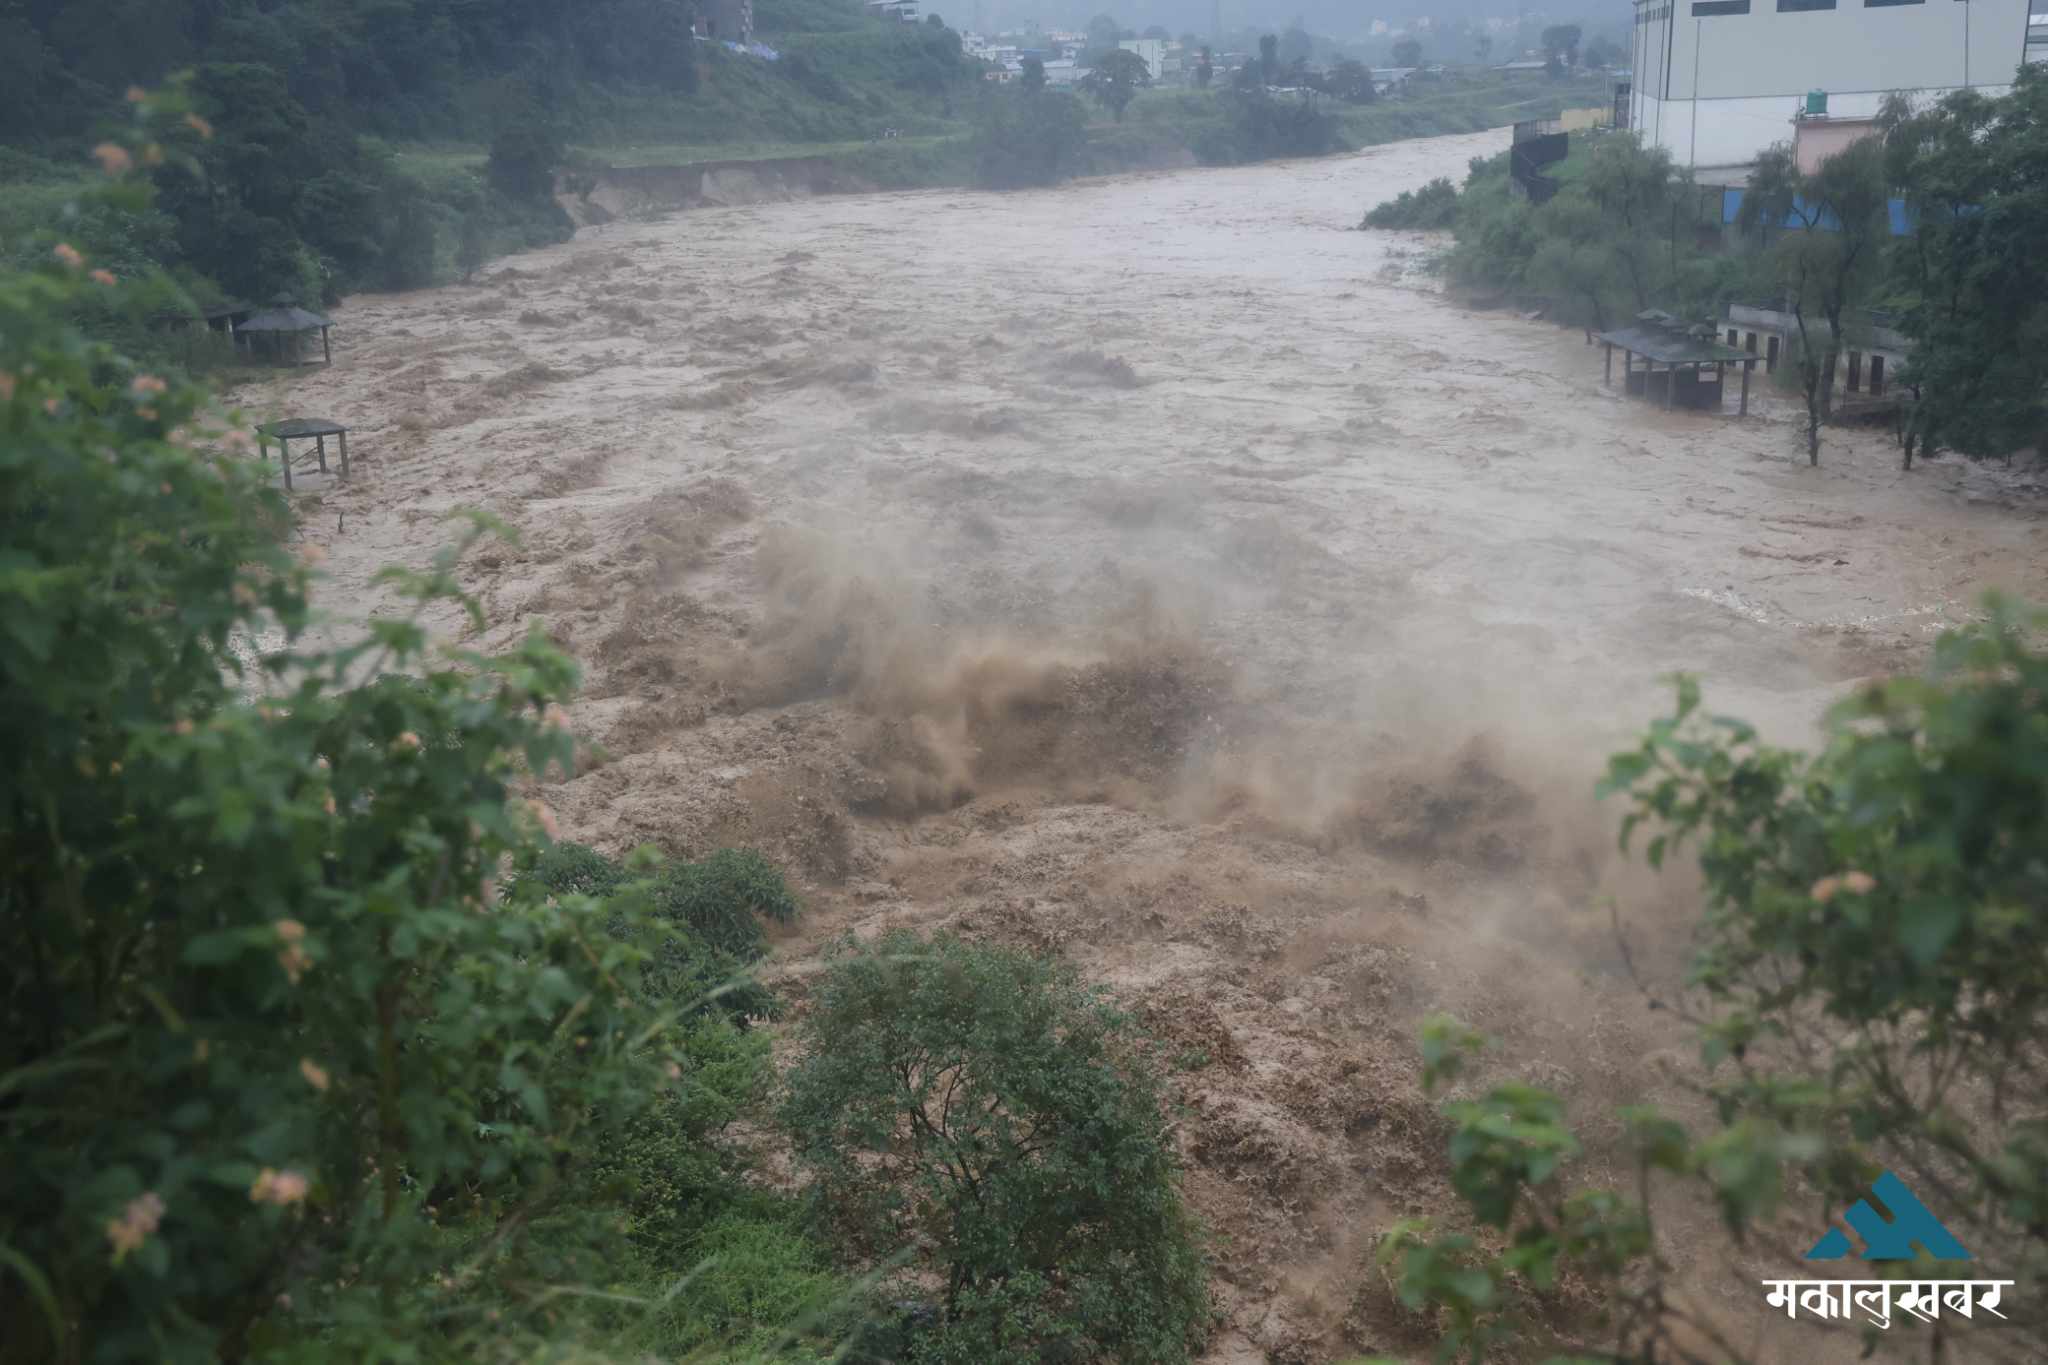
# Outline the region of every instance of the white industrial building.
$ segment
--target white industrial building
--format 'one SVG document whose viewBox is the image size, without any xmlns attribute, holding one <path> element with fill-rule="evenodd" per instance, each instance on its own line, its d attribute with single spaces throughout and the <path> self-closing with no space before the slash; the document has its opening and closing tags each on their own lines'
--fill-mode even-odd
<svg viewBox="0 0 2048 1365">
<path fill-rule="evenodd" d="M 1122 50 L 1133 52 L 1144 61 L 1150 77 L 1154 83 L 1164 83 L 1168 75 L 1168 44 L 1165 40 L 1153 39 L 1129 39 L 1120 41 L 1119 46 Z"/>
<path fill-rule="evenodd" d="M 1666 147 L 1677 164 L 1705 171 L 1749 165 L 1765 147 L 1792 138 L 1793 120 L 1814 92 L 1825 94 L 1825 112 L 1834 119 L 1867 119 L 1894 90 L 1929 100 L 1968 86 L 1993 96 L 2008 91 L 2027 56 L 2031 8 L 2044 0 L 1635 0 L 1635 39 L 1629 122 L 1647 144 Z"/>
</svg>

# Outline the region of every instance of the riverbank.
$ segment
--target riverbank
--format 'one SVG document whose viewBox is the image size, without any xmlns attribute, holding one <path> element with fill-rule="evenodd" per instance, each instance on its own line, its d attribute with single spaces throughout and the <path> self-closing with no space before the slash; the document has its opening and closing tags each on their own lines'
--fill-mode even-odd
<svg viewBox="0 0 2048 1365">
<path fill-rule="evenodd" d="M 560 177 L 561 202 L 579 225 L 705 206 L 766 202 L 822 194 L 966 187 L 975 170 L 974 134 L 962 132 L 835 143 L 757 144 L 635 144 L 577 149 L 578 170 Z M 1484 73 L 1474 76 L 1451 75 L 1410 95 L 1360 107 L 1323 101 L 1336 114 L 1344 153 L 1414 138 L 1480 131 L 1599 103 L 1607 96 L 1602 77 L 1507 79 Z M 1095 176 L 1177 169 L 1204 164 L 1241 164 L 1246 159 L 1228 134 L 1233 108 L 1222 90 L 1148 90 L 1133 102 L 1123 123 L 1100 118 L 1089 125 L 1087 143 L 1074 167 L 1076 175 Z M 444 150 L 433 157 L 444 170 L 452 163 Z"/>
</svg>

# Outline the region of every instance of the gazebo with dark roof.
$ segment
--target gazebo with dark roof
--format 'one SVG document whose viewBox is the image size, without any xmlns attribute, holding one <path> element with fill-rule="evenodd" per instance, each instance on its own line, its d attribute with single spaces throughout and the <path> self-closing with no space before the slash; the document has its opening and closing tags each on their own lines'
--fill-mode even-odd
<svg viewBox="0 0 2048 1365">
<path fill-rule="evenodd" d="M 331 318 L 299 307 L 289 299 L 281 298 L 272 307 L 249 316 L 235 327 L 235 333 L 253 354 L 260 350 L 259 341 L 266 338 L 271 357 L 278 364 L 331 363 Z M 318 361 L 307 359 L 304 353 L 306 338 L 315 331 L 319 332 L 322 352 Z"/>
<path fill-rule="evenodd" d="M 1624 356 L 1624 389 L 1627 394 L 1653 398 L 1661 395 L 1663 406 L 1720 412 L 1723 405 L 1726 366 L 1739 363 L 1743 368 L 1739 415 L 1747 416 L 1751 372 L 1759 358 L 1753 353 L 1721 344 L 1712 326 L 1687 327 L 1669 314 L 1654 310 L 1637 315 L 1636 325 L 1598 334 L 1605 350 L 1605 381 L 1611 384 L 1613 351 L 1620 349 Z M 1714 365 L 1714 379 L 1706 380 L 1703 371 L 1708 364 Z M 1642 371 L 1636 371 L 1632 361 L 1639 356 L 1645 361 Z"/>
</svg>

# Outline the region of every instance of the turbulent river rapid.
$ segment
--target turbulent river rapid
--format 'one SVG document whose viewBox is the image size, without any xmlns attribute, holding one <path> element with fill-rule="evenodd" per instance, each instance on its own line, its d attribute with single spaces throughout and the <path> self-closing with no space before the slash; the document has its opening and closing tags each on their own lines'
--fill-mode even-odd
<svg viewBox="0 0 2048 1365">
<path fill-rule="evenodd" d="M 1658 1093 L 1655 1059 L 1688 1052 L 1627 978 L 1602 897 L 1619 897 L 1644 973 L 1671 972 L 1688 892 L 1613 855 L 1613 812 L 1589 798 L 1605 756 L 1666 706 L 1672 670 L 1700 674 L 1710 703 L 1796 743 L 1854 679 L 1910 665 L 1993 584 L 2041 595 L 2048 555 L 2040 492 L 2003 470 L 1943 461 L 1904 474 L 1885 434 L 1827 431 L 1820 468 L 1807 468 L 1793 401 L 1760 390 L 1749 420 L 1666 413 L 1603 388 L 1600 351 L 1575 332 L 1446 300 L 1427 264 L 1443 238 L 1353 229 L 1368 206 L 1507 146 L 1505 131 L 1397 144 L 1329 160 L 1125 177 L 1007 196 L 959 191 L 804 199 L 618 222 L 490 268 L 472 285 L 346 303 L 331 370 L 250 382 L 237 397 L 254 416 L 327 416 L 352 427 L 353 482 L 301 475 L 303 535 L 327 550 L 324 605 L 341 618 L 392 608 L 375 570 L 430 559 L 456 506 L 485 506 L 523 532 L 519 546 L 485 548 L 464 571 L 499 646 L 540 619 L 585 665 L 574 726 L 603 751 L 540 789 L 570 836 L 616 850 L 651 841 L 685 857 L 731 842 L 757 845 L 787 866 L 808 908 L 775 960 L 798 1001 L 815 951 L 841 933 L 940 927 L 1064 953 L 1205 1063 L 1180 1081 L 1191 1200 L 1219 1230 L 1217 1361 L 1320 1360 L 1427 1345 L 1371 1263 L 1372 1239 L 1399 1215 L 1448 1209 L 1440 1132 L 1415 1084 L 1414 1023 L 1447 1008 L 1507 1040 L 1499 1065 L 1562 1090 L 1588 1122 L 1597 1176 L 1613 1104 Z M 1755 1276 L 1691 1265 L 1703 1295 L 1741 1297 Z"/>
</svg>

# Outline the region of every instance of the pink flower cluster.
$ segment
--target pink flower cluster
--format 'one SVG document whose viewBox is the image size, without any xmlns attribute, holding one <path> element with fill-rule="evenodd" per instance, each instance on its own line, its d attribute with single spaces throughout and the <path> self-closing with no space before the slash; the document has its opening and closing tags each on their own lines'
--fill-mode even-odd
<svg viewBox="0 0 2048 1365">
<path fill-rule="evenodd" d="M 120 1218 L 111 1220 L 106 1225 L 106 1233 L 113 1248 L 117 1263 L 132 1252 L 140 1248 L 159 1226 L 166 1207 L 162 1199 L 153 1192 L 148 1192 L 129 1202 Z"/>
<path fill-rule="evenodd" d="M 265 1203 L 285 1207 L 303 1202 L 310 1190 L 310 1181 L 304 1174 L 292 1170 L 279 1171 L 265 1167 L 250 1188 L 250 1200 L 260 1204 Z"/>
</svg>

